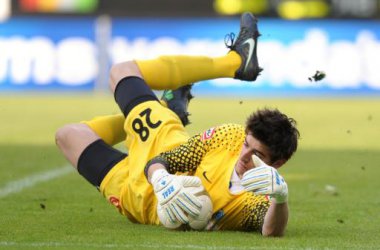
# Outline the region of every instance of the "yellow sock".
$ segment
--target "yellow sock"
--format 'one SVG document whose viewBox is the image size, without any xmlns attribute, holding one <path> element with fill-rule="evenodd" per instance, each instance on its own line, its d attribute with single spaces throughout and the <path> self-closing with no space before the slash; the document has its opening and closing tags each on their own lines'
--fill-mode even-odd
<svg viewBox="0 0 380 250">
<path fill-rule="evenodd" d="M 227 77 L 234 77 L 236 70 L 240 67 L 241 61 L 241 57 L 234 51 L 232 51 L 225 56 L 213 58 L 204 56 L 182 56 L 178 55 L 172 56 L 163 56 L 150 60 L 135 60 L 147 84 L 153 89 L 159 90 L 168 89 L 175 89 L 193 83 L 204 80 Z"/>
<path fill-rule="evenodd" d="M 114 115 L 109 115 L 96 117 L 91 120 L 87 121 L 80 122 L 87 124 L 95 133 L 109 145 L 114 145 L 126 139 L 126 134 L 124 130 L 124 126 L 125 118 L 122 114 L 118 114 Z"/>
</svg>

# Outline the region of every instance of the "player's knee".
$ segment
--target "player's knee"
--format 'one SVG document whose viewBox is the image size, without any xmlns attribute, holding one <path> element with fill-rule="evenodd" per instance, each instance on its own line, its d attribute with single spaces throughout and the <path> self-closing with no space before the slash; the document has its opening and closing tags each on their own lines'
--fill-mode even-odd
<svg viewBox="0 0 380 250">
<path fill-rule="evenodd" d="M 138 66 L 135 62 L 136 61 L 126 61 L 128 62 L 124 62 L 113 65 L 110 70 L 110 80 L 109 82 L 111 90 L 114 92 L 115 89 L 117 84 L 124 78 L 130 76 L 136 76 L 142 78 L 143 78 Z"/>
<path fill-rule="evenodd" d="M 57 130 L 55 137 L 56 143 L 59 149 L 74 167 L 76 167 L 80 156 L 85 149 L 91 144 L 101 138 L 86 124 L 79 123 L 77 124 L 72 124 L 66 125 L 61 128 Z"/>
<path fill-rule="evenodd" d="M 56 145 L 60 148 L 62 148 L 68 143 L 70 136 L 72 136 L 73 133 L 75 133 L 75 125 L 73 124 L 69 124 L 60 128 L 56 131 L 55 138 Z"/>
<path fill-rule="evenodd" d="M 61 149 L 66 148 L 72 146 L 72 144 L 77 143 L 80 138 L 88 137 L 88 133 L 94 134 L 88 126 L 84 124 L 79 123 L 77 124 L 68 124 L 58 129 L 55 135 L 55 139 L 57 146 Z"/>
</svg>

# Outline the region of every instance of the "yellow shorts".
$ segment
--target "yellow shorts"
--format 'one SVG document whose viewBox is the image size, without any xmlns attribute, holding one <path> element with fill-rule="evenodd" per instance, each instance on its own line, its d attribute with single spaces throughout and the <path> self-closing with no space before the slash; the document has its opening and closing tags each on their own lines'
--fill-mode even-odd
<svg viewBox="0 0 380 250">
<path fill-rule="evenodd" d="M 125 142 L 129 155 L 113 167 L 103 180 L 100 186 L 100 190 L 103 194 L 120 212 L 128 217 L 131 221 L 146 224 L 160 224 L 156 213 L 157 201 L 152 187 L 148 182 L 144 174 L 144 168 L 148 161 L 162 152 L 168 151 L 181 144 L 187 141 L 189 137 L 177 115 L 156 101 L 148 101 L 135 106 L 125 119 L 124 128 L 127 136 Z"/>
</svg>

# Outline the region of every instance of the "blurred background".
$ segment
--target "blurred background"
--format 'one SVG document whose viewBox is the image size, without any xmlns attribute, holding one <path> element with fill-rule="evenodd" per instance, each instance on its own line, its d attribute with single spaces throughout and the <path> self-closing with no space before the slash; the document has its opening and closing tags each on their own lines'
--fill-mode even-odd
<svg viewBox="0 0 380 250">
<path fill-rule="evenodd" d="M 238 33 L 240 14 L 245 11 L 253 12 L 259 19 L 259 26 L 261 34 L 258 54 L 264 71 L 257 82 L 248 83 L 227 79 L 220 79 L 203 82 L 195 87 L 196 94 L 215 95 L 271 95 L 276 96 L 323 95 L 380 95 L 380 89 L 380 18 L 380 0 L 161 0 L 0 0 L 0 93 L 33 91 L 84 92 L 108 91 L 107 82 L 109 66 L 123 60 L 152 58 L 162 54 L 181 54 L 217 56 L 225 54 L 228 50 L 224 43 L 224 36 L 231 32 Z M 312 78 L 318 70 L 326 73 L 326 79 L 317 82 Z"/>
</svg>

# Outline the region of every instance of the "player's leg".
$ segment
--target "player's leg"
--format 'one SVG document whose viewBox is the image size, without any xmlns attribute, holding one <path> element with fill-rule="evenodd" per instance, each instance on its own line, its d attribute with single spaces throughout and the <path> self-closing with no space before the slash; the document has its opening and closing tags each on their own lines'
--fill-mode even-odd
<svg viewBox="0 0 380 250">
<path fill-rule="evenodd" d="M 124 159 L 127 155 L 113 148 L 107 144 L 87 125 L 82 123 L 72 124 L 66 125 L 59 129 L 56 134 L 56 143 L 61 151 L 71 164 L 73 166 L 77 168 L 78 172 L 92 184 L 97 187 L 99 187 L 102 180 L 115 164 Z"/>
<path fill-rule="evenodd" d="M 228 78 L 234 77 L 235 72 L 241 63 L 241 59 L 239 55 L 233 51 L 221 57 L 174 55 L 168 56 L 164 55 L 152 60 L 137 60 L 135 61 L 147 83 L 154 89 L 162 90 L 165 89 L 176 89 L 182 86 L 188 85 L 188 84 L 204 80 L 229 77 Z"/>
<path fill-rule="evenodd" d="M 110 86 L 115 96 L 116 101 L 126 117 L 134 106 L 136 106 L 140 103 L 151 100 L 158 101 L 158 99 L 152 91 L 151 86 L 147 84 L 140 71 L 139 67 L 133 62 L 127 62 L 122 65 L 116 65 L 111 68 L 110 79 Z M 174 90 L 165 90 L 160 103 L 172 110 L 180 119 L 184 127 L 190 123 L 188 118 L 189 114 L 187 110 L 189 101 L 192 97 L 190 90 L 191 90 L 192 85 L 186 85 Z M 122 87 L 119 88 L 120 84 Z"/>
<path fill-rule="evenodd" d="M 239 34 L 234 41 L 234 36 L 228 35 L 231 40 L 231 45 L 226 44 L 230 51 L 227 55 L 220 57 L 213 58 L 204 56 L 162 56 L 156 59 L 150 60 L 137 60 L 136 62 L 146 82 L 154 89 L 174 89 L 195 82 L 211 79 L 227 77 L 250 81 L 254 81 L 262 70 L 259 66 L 257 55 L 257 40 L 260 34 L 257 25 L 257 19 L 250 13 L 244 13 L 241 17 Z"/>
<path fill-rule="evenodd" d="M 240 31 L 236 41 L 230 36 L 232 45 L 226 45 L 231 50 L 227 55 L 220 57 L 213 58 L 205 56 L 186 56 L 182 55 L 166 56 L 162 56 L 152 60 L 140 60 L 124 62 L 113 66 L 110 73 L 115 77 L 111 79 L 111 88 L 114 89 L 120 78 L 128 74 L 133 74 L 144 79 L 150 88 L 159 90 L 174 89 L 196 82 L 209 79 L 228 77 L 232 77 L 243 80 L 251 81 L 255 81 L 261 70 L 259 66 L 257 55 L 257 41 L 259 34 L 257 24 L 257 20 L 251 13 L 244 13 L 241 18 Z"/>
</svg>

